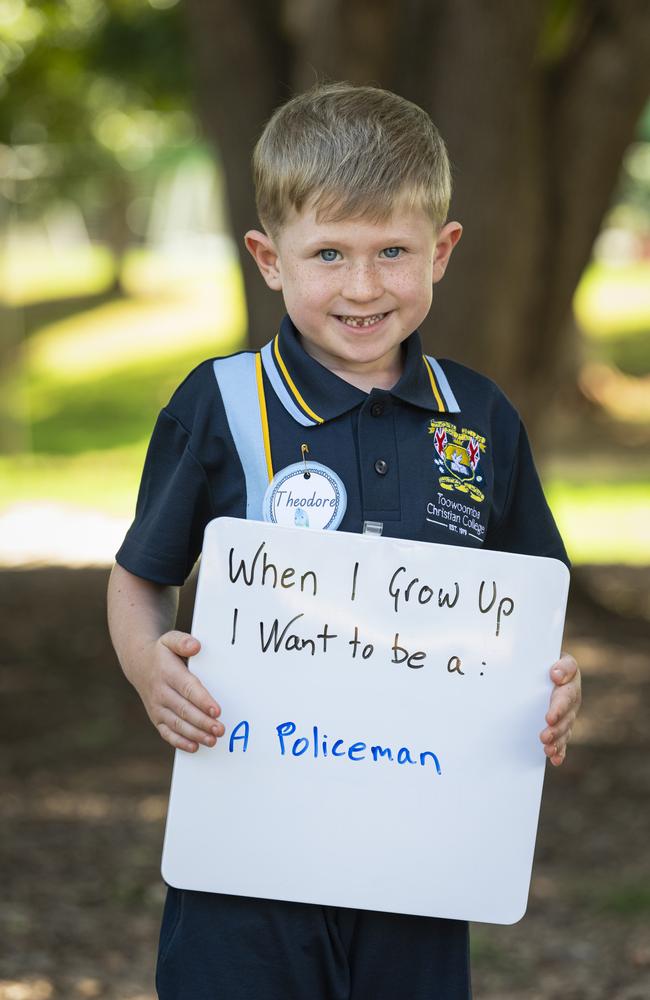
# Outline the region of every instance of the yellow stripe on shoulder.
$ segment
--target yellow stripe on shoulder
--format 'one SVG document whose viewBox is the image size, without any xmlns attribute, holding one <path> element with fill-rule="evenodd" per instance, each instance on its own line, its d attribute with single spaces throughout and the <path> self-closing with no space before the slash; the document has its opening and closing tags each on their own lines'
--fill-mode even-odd
<svg viewBox="0 0 650 1000">
<path fill-rule="evenodd" d="M 269 483 L 273 478 L 274 473 L 273 469 L 271 452 L 269 427 L 262 373 L 262 363 L 261 354 L 258 352 L 255 357 L 256 377 L 258 396 L 259 401 L 265 456 Z"/>
<path fill-rule="evenodd" d="M 308 405 L 303 398 L 292 379 L 284 362 L 280 354 L 279 347 L 279 337 L 277 334 L 274 340 L 274 353 L 281 370 L 296 400 L 305 412 L 319 424 L 324 422 L 324 418 L 317 415 Z"/>
<path fill-rule="evenodd" d="M 431 384 L 432 390 L 440 411 L 446 412 L 446 408 L 444 404 L 438 387 L 435 378 L 432 368 L 425 355 L 422 356 L 422 357 L 428 373 Z"/>
</svg>

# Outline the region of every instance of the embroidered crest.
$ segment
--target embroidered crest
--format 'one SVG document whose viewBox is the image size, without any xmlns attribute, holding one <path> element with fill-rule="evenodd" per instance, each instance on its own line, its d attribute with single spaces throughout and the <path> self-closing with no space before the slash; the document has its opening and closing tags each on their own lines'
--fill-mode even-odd
<svg viewBox="0 0 650 1000">
<path fill-rule="evenodd" d="M 459 429 L 453 424 L 447 421 L 431 420 L 428 431 L 434 437 L 435 463 L 439 473 L 439 486 L 448 491 L 454 490 L 467 494 L 476 502 L 482 502 L 486 496 L 477 485 L 483 481 L 483 476 L 479 474 L 481 453 L 486 451 L 486 439 L 475 431 L 465 428 Z"/>
</svg>

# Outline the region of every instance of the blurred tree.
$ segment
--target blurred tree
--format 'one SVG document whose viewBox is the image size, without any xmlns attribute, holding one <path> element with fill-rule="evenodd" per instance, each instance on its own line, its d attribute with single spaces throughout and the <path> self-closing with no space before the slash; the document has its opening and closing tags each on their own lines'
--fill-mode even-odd
<svg viewBox="0 0 650 1000">
<path fill-rule="evenodd" d="M 188 110 L 190 89 L 185 42 L 185 23 L 174 0 L 0 0 L 0 236 L 11 222 L 36 220 L 55 203 L 69 198 L 80 206 L 93 235 L 110 245 L 115 262 L 114 290 L 119 292 L 123 252 L 134 237 L 126 221 L 137 175 L 174 146 L 190 146 L 196 137 L 195 120 Z M 25 448 L 27 425 L 25 408 L 13 400 L 22 383 L 14 374 L 20 369 L 26 325 L 23 311 L 5 309 L 0 300 L 0 451 L 19 451 Z"/>
<path fill-rule="evenodd" d="M 9 186 L 6 171 L 2 172 L 3 194 L 22 218 L 36 217 L 55 200 L 68 196 L 82 205 L 88 218 L 111 246 L 118 264 L 131 236 L 127 224 L 127 206 L 132 194 L 132 172 L 146 167 L 160 151 L 176 143 L 190 143 L 195 137 L 194 122 L 188 109 L 190 84 L 187 70 L 185 23 L 174 0 L 3 0 L 0 21 L 0 139 L 15 164 Z"/>
<path fill-rule="evenodd" d="M 621 158 L 632 137 L 650 87 L 650 3 L 646 0 L 546 0 L 527 3 L 503 0 L 488 5 L 476 0 L 286 0 L 272 5 L 261 0 L 186 0 L 200 113 L 207 131 L 221 151 L 233 228 L 238 238 L 256 221 L 248 164 L 252 146 L 275 105 L 321 77 L 383 85 L 426 107 L 439 126 L 456 165 L 453 215 L 465 224 L 465 234 L 424 331 L 429 347 L 441 356 L 449 354 L 493 375 L 516 400 L 533 426 L 546 416 L 556 389 L 571 369 L 571 300 L 616 185 Z M 282 305 L 265 288 L 243 252 L 252 343 L 260 345 L 274 329 Z"/>
<path fill-rule="evenodd" d="M 128 237 L 125 207 L 132 196 L 133 176 L 171 146 L 195 142 L 196 132 L 189 109 L 192 70 L 200 116 L 224 166 L 232 227 L 239 246 L 243 232 L 256 222 L 249 166 L 251 149 L 264 122 L 278 103 L 321 77 L 374 83 L 391 88 L 427 107 L 445 135 L 456 168 L 453 214 L 465 224 L 465 233 L 424 332 L 431 351 L 450 354 L 492 374 L 518 402 L 531 422 L 543 416 L 561 379 L 572 380 L 571 298 L 614 190 L 620 163 L 650 86 L 650 1 L 642 0 L 540 0 L 526 4 L 502 0 L 488 7 L 475 0 L 281 0 L 275 5 L 259 0 L 24 0 L 2 0 L 0 24 L 0 145 L 0 162 L 12 163 L 0 176 L 0 192 L 22 217 L 36 214 L 61 195 L 74 197 L 119 257 Z M 245 251 L 242 255 L 253 345 L 266 341 L 282 311 L 281 301 L 264 287 Z"/>
</svg>

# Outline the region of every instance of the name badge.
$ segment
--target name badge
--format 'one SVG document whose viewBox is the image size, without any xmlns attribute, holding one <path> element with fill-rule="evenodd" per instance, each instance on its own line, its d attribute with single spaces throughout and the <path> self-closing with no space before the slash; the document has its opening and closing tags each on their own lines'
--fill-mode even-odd
<svg viewBox="0 0 650 1000">
<path fill-rule="evenodd" d="M 342 479 L 331 469 L 313 461 L 304 461 L 289 466 L 279 471 L 270 482 L 265 494 L 263 504 L 263 519 L 268 522 L 286 526 L 335 530 L 339 526 L 347 506 L 347 494 Z"/>
</svg>

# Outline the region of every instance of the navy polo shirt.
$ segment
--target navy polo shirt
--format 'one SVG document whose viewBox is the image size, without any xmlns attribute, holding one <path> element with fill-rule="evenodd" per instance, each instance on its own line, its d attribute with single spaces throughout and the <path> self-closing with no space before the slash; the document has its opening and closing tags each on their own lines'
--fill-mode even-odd
<svg viewBox="0 0 650 1000">
<path fill-rule="evenodd" d="M 416 330 L 403 344 L 404 364 L 402 377 L 391 390 L 373 389 L 369 394 L 345 382 L 307 354 L 290 319 L 286 316 L 269 350 L 265 351 L 263 375 L 274 472 L 302 460 L 301 446 L 307 443 L 310 459 L 333 469 L 345 483 L 348 504 L 339 530 L 361 532 L 365 521 L 381 522 L 385 536 L 554 557 L 569 562 L 541 488 L 525 430 L 516 410 L 492 381 L 453 361 L 433 361 L 424 357 L 419 335 Z M 134 520 L 116 557 L 119 564 L 136 575 L 161 584 L 182 585 L 200 553 L 205 525 L 216 516 L 246 517 L 246 489 L 243 469 L 233 441 L 211 361 L 204 362 L 190 373 L 159 415 L 148 450 Z"/>
</svg>

